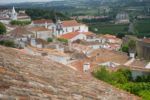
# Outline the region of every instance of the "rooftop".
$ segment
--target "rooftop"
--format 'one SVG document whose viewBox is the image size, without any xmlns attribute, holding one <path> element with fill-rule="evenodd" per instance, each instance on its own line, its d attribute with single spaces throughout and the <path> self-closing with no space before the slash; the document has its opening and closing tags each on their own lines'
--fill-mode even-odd
<svg viewBox="0 0 150 100">
<path fill-rule="evenodd" d="M 150 38 L 145 38 L 147 39 L 143 39 L 143 42 L 148 43 L 150 43 Z"/>
<path fill-rule="evenodd" d="M 60 36 L 60 38 L 69 39 L 71 39 L 80 34 L 82 33 L 79 32 L 71 32 Z"/>
<path fill-rule="evenodd" d="M 51 30 L 44 27 L 33 27 L 28 30 L 35 31 L 51 31 Z"/>
<path fill-rule="evenodd" d="M 102 99 L 102 100 L 106 99 L 107 100 L 140 100 L 140 98 L 129 93 L 121 90 L 117 89 L 110 85 L 101 81 L 97 80 L 89 75 L 84 75 L 74 70 L 67 66 L 54 62 L 53 61 L 43 57 L 40 57 L 28 55 L 11 48 L 8 48 L 0 46 L 0 80 L 1 78 L 0 85 L 0 99 L 5 99 L 7 100 L 11 98 L 12 99 L 24 99 L 26 100 L 30 98 L 30 99 L 45 100 L 50 100 L 48 99 L 57 100 L 62 99 L 73 100 L 77 99 L 77 100 L 81 99 L 90 100 L 88 99 L 97 100 Z"/>
<path fill-rule="evenodd" d="M 110 39 L 116 39 L 116 36 L 108 34 L 104 35 L 102 37 Z"/>
<path fill-rule="evenodd" d="M 53 23 L 53 21 L 51 20 L 45 19 L 42 19 L 38 20 L 33 20 L 33 23 L 36 24 L 42 24 L 49 23 Z"/>
<path fill-rule="evenodd" d="M 32 47 L 30 46 L 31 47 L 27 47 L 35 52 L 42 53 L 46 53 L 52 55 L 60 56 L 64 57 L 68 57 L 69 55 L 63 52 L 59 51 L 55 49 L 50 49 L 44 48 L 40 49 L 42 48 L 38 48 Z"/>
<path fill-rule="evenodd" d="M 62 21 L 62 26 L 65 27 L 78 26 L 82 25 L 83 24 L 79 23 L 75 20 L 69 20 L 67 21 Z"/>
<path fill-rule="evenodd" d="M 23 37 L 25 35 L 34 34 L 32 32 L 28 31 L 29 30 L 24 27 L 18 27 L 8 33 L 9 34 L 11 34 L 9 35 L 16 38 L 20 37 Z"/>
<path fill-rule="evenodd" d="M 113 62 L 117 63 L 122 64 L 126 63 L 129 59 L 127 54 L 125 53 L 120 52 L 111 50 L 103 49 L 97 49 L 99 50 L 94 50 L 91 54 L 87 55 L 91 58 L 91 60 L 97 64 L 98 64 L 110 61 Z"/>
</svg>

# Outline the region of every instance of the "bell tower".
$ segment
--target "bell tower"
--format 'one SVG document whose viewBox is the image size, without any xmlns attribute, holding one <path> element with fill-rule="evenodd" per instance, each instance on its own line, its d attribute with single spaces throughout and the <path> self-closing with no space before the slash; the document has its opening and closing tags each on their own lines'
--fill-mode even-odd
<svg viewBox="0 0 150 100">
<path fill-rule="evenodd" d="M 17 20 L 17 11 L 16 13 L 14 6 L 12 9 L 11 16 L 11 20 Z"/>
</svg>

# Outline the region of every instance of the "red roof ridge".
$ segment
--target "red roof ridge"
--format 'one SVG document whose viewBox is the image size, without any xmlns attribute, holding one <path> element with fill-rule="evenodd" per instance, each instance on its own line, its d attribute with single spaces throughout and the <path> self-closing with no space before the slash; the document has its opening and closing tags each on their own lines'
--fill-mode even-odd
<svg viewBox="0 0 150 100">
<path fill-rule="evenodd" d="M 83 33 L 80 32 L 71 32 L 60 36 L 60 38 L 69 39 L 71 39 L 76 36 Z"/>
<path fill-rule="evenodd" d="M 49 19 L 40 19 L 38 20 L 33 20 L 34 25 L 35 24 L 38 24 L 47 23 L 45 22 L 49 23 L 53 23 L 53 21 Z"/>
<path fill-rule="evenodd" d="M 76 26 L 82 25 L 82 23 L 79 23 L 75 20 L 65 20 L 67 21 L 62 21 L 62 25 L 63 27 Z"/>
</svg>

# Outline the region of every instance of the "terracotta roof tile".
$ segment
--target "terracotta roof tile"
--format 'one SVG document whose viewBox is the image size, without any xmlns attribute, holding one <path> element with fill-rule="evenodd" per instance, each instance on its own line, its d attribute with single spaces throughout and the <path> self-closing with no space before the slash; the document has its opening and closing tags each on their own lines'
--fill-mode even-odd
<svg viewBox="0 0 150 100">
<path fill-rule="evenodd" d="M 82 33 L 78 32 L 70 32 L 72 33 L 68 33 L 60 36 L 60 38 L 69 39 L 71 39 L 80 34 Z"/>
<path fill-rule="evenodd" d="M 53 21 L 51 20 L 45 19 L 41 19 L 39 20 L 34 20 L 33 23 L 36 24 L 45 24 L 46 22 L 49 23 L 53 23 Z"/>
<path fill-rule="evenodd" d="M 33 33 L 29 31 L 24 27 L 17 27 L 17 28 L 13 30 L 8 33 L 9 34 L 13 37 L 18 37 L 16 38 L 20 37 L 23 37 L 24 35 L 33 34 Z"/>
<path fill-rule="evenodd" d="M 83 32 L 84 34 L 88 36 L 91 35 L 97 35 L 92 32 Z"/>
<path fill-rule="evenodd" d="M 145 38 L 147 39 L 143 39 L 143 42 L 148 43 L 150 43 L 150 38 Z"/>
<path fill-rule="evenodd" d="M 116 36 L 108 34 L 102 36 L 105 38 L 112 39 L 116 39 Z"/>
<path fill-rule="evenodd" d="M 75 20 L 70 20 L 68 21 L 62 21 L 62 26 L 65 27 L 78 26 L 83 24 L 79 23 Z"/>
<path fill-rule="evenodd" d="M 71 39 L 80 34 L 89 35 L 93 35 L 95 33 L 89 32 L 84 32 L 74 31 L 76 32 L 71 32 L 60 36 L 60 38 L 69 39 Z"/>
<path fill-rule="evenodd" d="M 51 31 L 51 30 L 44 27 L 33 27 L 29 29 L 32 31 Z"/>
</svg>

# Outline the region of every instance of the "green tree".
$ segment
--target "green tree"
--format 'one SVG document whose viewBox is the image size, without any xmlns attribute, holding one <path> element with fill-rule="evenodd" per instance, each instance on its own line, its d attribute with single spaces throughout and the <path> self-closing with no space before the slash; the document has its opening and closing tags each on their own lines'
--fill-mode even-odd
<svg viewBox="0 0 150 100">
<path fill-rule="evenodd" d="M 126 44 L 127 45 L 123 45 L 121 49 L 122 51 L 128 53 L 129 49 L 128 45 Z"/>
<path fill-rule="evenodd" d="M 132 79 L 132 74 L 130 70 L 128 69 L 122 68 L 120 69 L 116 72 L 119 72 L 125 76 L 128 81 L 131 81 Z"/>
<path fill-rule="evenodd" d="M 6 33 L 6 28 L 4 24 L 0 22 L 0 35 L 2 35 Z"/>
<path fill-rule="evenodd" d="M 14 20 L 10 22 L 12 25 L 21 25 L 22 26 L 31 24 L 31 21 L 20 21 Z"/>
<path fill-rule="evenodd" d="M 8 40 L 2 40 L 0 41 L 0 45 L 1 45 L 9 47 L 15 47 L 15 45 L 14 41 Z"/>
<path fill-rule="evenodd" d="M 134 52 L 135 52 L 136 48 L 136 41 L 132 40 L 130 40 L 128 44 L 129 50 L 129 51 Z"/>
<path fill-rule="evenodd" d="M 117 37 L 121 39 L 126 35 L 123 33 L 118 33 L 117 36 Z"/>
<path fill-rule="evenodd" d="M 53 42 L 53 39 L 52 38 L 48 38 L 47 41 L 48 42 Z"/>
</svg>

